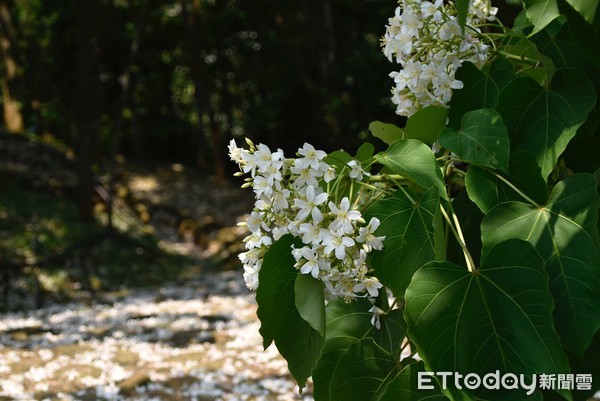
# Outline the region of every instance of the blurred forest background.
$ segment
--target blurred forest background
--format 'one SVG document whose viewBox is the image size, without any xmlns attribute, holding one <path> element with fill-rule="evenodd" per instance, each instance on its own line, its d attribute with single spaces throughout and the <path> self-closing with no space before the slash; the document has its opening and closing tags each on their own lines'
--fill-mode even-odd
<svg viewBox="0 0 600 401">
<path fill-rule="evenodd" d="M 237 192 L 238 183 L 227 182 L 235 166 L 227 160 L 226 146 L 230 139 L 248 138 L 293 153 L 305 140 L 328 152 L 341 147 L 351 151 L 369 136 L 367 126 L 373 120 L 400 123 L 388 98 L 392 83 L 387 74 L 394 68 L 380 52 L 380 39 L 397 3 L 387 0 L 306 0 L 289 2 L 266 0 L 85 0 L 0 0 L 0 71 L 2 119 L 0 138 L 0 307 L 10 307 L 13 294 L 41 303 L 49 297 L 114 288 L 127 282 L 144 285 L 181 275 L 186 266 L 198 266 L 198 255 L 210 256 L 215 264 L 235 265 L 235 247 L 244 232 L 222 230 L 235 225 L 235 217 L 249 209 L 252 200 Z M 197 252 L 171 252 L 160 244 L 156 222 L 162 219 L 175 243 L 193 243 Z"/>
</svg>

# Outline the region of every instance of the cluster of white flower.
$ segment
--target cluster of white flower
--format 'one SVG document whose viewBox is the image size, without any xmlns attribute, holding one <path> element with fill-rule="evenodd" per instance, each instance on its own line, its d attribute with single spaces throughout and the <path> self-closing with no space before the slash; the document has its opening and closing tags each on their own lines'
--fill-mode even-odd
<svg viewBox="0 0 600 401">
<path fill-rule="evenodd" d="M 290 250 L 296 261 L 295 267 L 302 273 L 320 279 L 331 296 L 351 299 L 366 293 L 374 298 L 382 286 L 376 278 L 368 275 L 369 270 L 366 264 L 367 254 L 374 249 L 381 250 L 384 237 L 374 235 L 381 221 L 374 217 L 366 224 L 358 207 L 368 201 L 369 193 L 364 191 L 339 198 L 335 193 L 328 193 L 324 188 L 339 188 L 339 180 L 343 178 L 359 183 L 369 175 L 357 160 L 351 160 L 340 173 L 332 166 L 324 161 L 326 154 L 307 143 L 299 149 L 297 158 L 286 159 L 281 149 L 273 152 L 264 144 L 255 145 L 248 141 L 249 149 L 238 148 L 234 140 L 229 143 L 229 156 L 239 165 L 242 172 L 250 175 L 245 186 L 252 186 L 256 197 L 255 206 L 246 223 L 251 233 L 244 241 L 247 251 L 239 255 L 244 267 L 244 278 L 249 289 L 256 289 L 264 254 L 272 243 L 286 234 L 292 234 L 303 244 Z"/>
<path fill-rule="evenodd" d="M 390 62 L 394 61 L 401 65 L 401 70 L 390 73 L 396 84 L 392 90 L 392 102 L 397 105 L 396 114 L 410 116 L 420 109 L 430 105 L 447 106 L 451 98 L 453 89 L 460 89 L 463 85 L 460 80 L 455 79 L 455 73 L 464 61 L 469 61 L 480 67 L 485 63 L 488 57 L 488 46 L 481 41 L 478 25 L 494 19 L 497 9 L 491 6 L 490 0 L 474 0 L 470 7 L 464 31 L 458 23 L 456 9 L 453 2 L 445 4 L 440 0 L 434 2 L 419 0 L 399 0 L 399 5 L 396 9 L 394 17 L 390 18 L 382 42 L 383 52 Z"/>
</svg>

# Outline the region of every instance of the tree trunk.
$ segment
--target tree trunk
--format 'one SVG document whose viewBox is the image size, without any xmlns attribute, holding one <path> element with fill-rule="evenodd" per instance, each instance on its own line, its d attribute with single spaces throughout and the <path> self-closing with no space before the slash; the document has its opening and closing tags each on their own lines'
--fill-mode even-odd
<svg viewBox="0 0 600 401">
<path fill-rule="evenodd" d="M 133 144 L 133 152 L 134 158 L 138 159 L 142 159 L 145 153 L 144 148 L 144 139 L 139 127 L 138 117 L 135 108 L 132 112 L 130 127 Z"/>
<path fill-rule="evenodd" d="M 103 102 L 103 90 L 99 75 L 100 58 L 97 40 L 97 32 L 96 25 L 100 14 L 98 0 L 87 0 L 79 2 L 77 13 L 77 49 L 74 66 L 72 94 L 72 109 L 74 116 L 76 128 L 76 147 L 79 182 L 78 206 L 81 218 L 85 221 L 93 221 L 93 216 L 94 177 L 92 171 L 92 167 L 97 139 L 100 133 Z"/>
<path fill-rule="evenodd" d="M 319 25 L 322 34 L 319 43 L 321 77 L 323 85 L 329 97 L 335 90 L 334 68 L 336 59 L 335 42 L 335 34 L 334 30 L 331 0 L 320 0 L 321 6 L 320 21 Z"/>
<path fill-rule="evenodd" d="M 131 42 L 127 59 L 119 77 L 119 82 L 121 91 L 115 111 L 115 122 L 113 128 L 111 146 L 109 157 L 108 166 L 109 182 L 107 190 L 109 195 L 107 201 L 108 229 L 113 231 L 113 205 L 115 194 L 115 165 L 123 129 L 123 117 L 125 109 L 130 104 L 131 84 L 131 72 L 140 44 L 141 37 L 145 26 L 146 6 L 141 11 L 136 23 L 135 35 Z"/>
<path fill-rule="evenodd" d="M 0 0 L 0 56 L 3 62 L 3 75 L 2 90 L 3 112 L 4 122 L 7 130 L 11 132 L 20 132 L 24 130 L 24 124 L 19 101 L 17 97 L 19 81 L 19 67 L 16 55 L 16 45 L 13 27 L 9 10 L 6 0 Z"/>
<path fill-rule="evenodd" d="M 201 2 L 198 0 L 191 0 L 191 12 L 188 11 L 188 0 L 180 0 L 182 10 L 182 14 L 187 52 L 190 57 L 189 64 L 194 86 L 194 93 L 196 112 L 198 116 L 197 129 L 197 134 L 194 139 L 195 157 L 196 166 L 203 170 L 207 168 L 205 152 L 206 145 L 205 132 L 203 117 L 206 112 L 206 105 L 202 97 L 205 92 L 205 86 L 202 80 L 203 72 L 202 60 L 195 54 L 199 48 L 199 37 L 200 33 L 198 28 L 199 24 Z"/>
<path fill-rule="evenodd" d="M 333 12 L 331 0 L 319 0 L 320 6 L 320 21 L 318 25 L 321 31 L 319 46 L 319 53 L 322 88 L 322 113 L 325 125 L 331 136 L 335 138 L 335 142 L 339 143 L 341 139 L 341 132 L 337 120 L 330 110 L 330 105 L 335 96 L 337 96 L 337 89 L 335 73 L 336 58 L 334 25 L 333 20 Z"/>
<path fill-rule="evenodd" d="M 225 179 L 225 170 L 223 156 L 225 152 L 225 148 L 221 139 L 222 135 L 221 130 L 218 123 L 214 117 L 214 111 L 209 109 L 209 115 L 211 131 L 211 139 L 213 151 L 213 157 L 215 177 L 217 181 L 222 183 Z"/>
</svg>

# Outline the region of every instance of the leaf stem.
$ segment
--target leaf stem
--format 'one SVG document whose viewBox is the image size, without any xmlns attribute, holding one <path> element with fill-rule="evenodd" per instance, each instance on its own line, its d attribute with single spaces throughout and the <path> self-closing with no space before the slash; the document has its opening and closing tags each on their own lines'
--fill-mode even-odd
<svg viewBox="0 0 600 401">
<path fill-rule="evenodd" d="M 533 59 L 521 55 L 521 56 L 510 53 L 504 51 L 498 50 L 497 53 L 502 56 L 506 57 L 506 58 L 532 65 L 538 65 L 541 61 Z"/>
<path fill-rule="evenodd" d="M 398 185 L 399 188 L 410 201 L 414 206 L 416 203 L 415 201 L 402 185 Z"/>
<path fill-rule="evenodd" d="M 462 176 L 463 177 L 467 176 L 466 175 L 465 171 L 459 169 L 453 166 L 452 168 L 452 172 L 455 173 L 456 173 Z"/>
<path fill-rule="evenodd" d="M 468 271 L 472 273 L 475 269 L 475 264 L 469 251 L 466 245 L 462 231 L 456 214 L 452 211 L 452 220 L 450 217 L 444 207 L 440 203 L 440 209 L 444 217 L 447 221 L 450 228 L 458 242 L 463 251 Z"/>
<path fill-rule="evenodd" d="M 370 202 L 365 205 L 364 205 L 363 209 L 366 210 L 374 203 L 379 200 L 382 196 L 391 195 L 394 193 L 387 190 L 391 187 L 387 187 L 382 189 L 381 189 L 380 193 L 379 193 L 370 199 Z M 368 185 L 369 184 L 361 183 L 364 185 Z M 372 186 L 367 186 L 370 187 Z"/>
<path fill-rule="evenodd" d="M 403 180 L 406 178 L 398 174 L 381 174 L 379 175 L 371 175 L 368 180 L 372 182 L 384 182 L 396 180 Z"/>
<path fill-rule="evenodd" d="M 391 192 L 387 191 L 387 188 L 389 187 L 380 187 L 382 188 L 360 181 L 356 181 L 356 184 L 361 186 L 362 187 L 368 188 L 372 190 L 383 192 L 386 194 L 391 194 Z"/>
<path fill-rule="evenodd" d="M 402 340 L 401 345 L 401 347 L 399 351 L 399 355 L 401 356 L 405 349 L 410 346 L 410 341 L 406 335 Z M 412 352 L 412 349 L 411 350 Z"/>
<path fill-rule="evenodd" d="M 518 194 L 535 207 L 540 208 L 541 206 L 536 202 L 525 194 L 509 181 L 503 177 L 503 176 L 496 172 L 491 170 L 487 170 L 489 171 L 495 176 L 507 185 L 512 189 Z"/>
<path fill-rule="evenodd" d="M 334 199 L 334 203 L 336 203 L 339 201 L 337 192 L 341 182 L 344 176 L 344 172 L 347 166 L 343 166 L 339 174 L 333 183 L 331 187 L 331 191 L 336 193 L 335 194 Z"/>
</svg>

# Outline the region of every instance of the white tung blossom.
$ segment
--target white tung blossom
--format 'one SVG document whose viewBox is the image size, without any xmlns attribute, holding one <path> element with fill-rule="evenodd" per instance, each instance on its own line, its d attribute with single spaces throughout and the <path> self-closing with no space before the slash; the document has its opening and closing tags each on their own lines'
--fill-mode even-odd
<svg viewBox="0 0 600 401">
<path fill-rule="evenodd" d="M 374 217 L 370 221 L 366 227 L 359 228 L 359 234 L 357 238 L 357 242 L 364 243 L 369 251 L 372 249 L 379 250 L 383 249 L 383 240 L 386 238 L 383 236 L 376 236 L 375 233 L 380 224 L 380 220 Z"/>
<path fill-rule="evenodd" d="M 299 209 L 296 219 L 300 221 L 304 220 L 310 215 L 315 223 L 320 223 L 323 219 L 323 215 L 318 206 L 322 204 L 327 200 L 327 193 L 321 193 L 317 195 L 316 189 L 312 186 L 308 186 L 306 189 L 305 199 L 298 198 L 294 199 L 294 206 Z"/>
<path fill-rule="evenodd" d="M 361 215 L 359 211 L 350 209 L 350 202 L 348 198 L 344 197 L 340 203 L 339 208 L 334 202 L 329 202 L 329 208 L 335 217 L 334 221 L 330 223 L 329 228 L 330 230 L 334 231 L 338 230 L 342 233 L 352 233 L 354 230 L 353 222 L 361 219 Z"/>
<path fill-rule="evenodd" d="M 390 62 L 394 62 L 400 65 L 400 70 L 389 73 L 395 84 L 392 90 L 392 102 L 397 106 L 396 113 L 405 116 L 410 116 L 420 109 L 430 105 L 447 106 L 452 96 L 452 90 L 462 88 L 462 81 L 455 79 L 455 73 L 464 61 L 469 61 L 480 67 L 488 60 L 488 46 L 480 40 L 481 32 L 477 26 L 494 19 L 497 9 L 491 6 L 490 0 L 473 0 L 467 16 L 466 26 L 464 31 L 458 23 L 456 10 L 453 2 L 445 4 L 440 0 L 434 2 L 419 0 L 400 0 L 393 17 L 389 19 L 382 42 L 383 52 Z"/>
<path fill-rule="evenodd" d="M 264 144 L 255 145 L 248 141 L 250 149 L 239 148 L 233 140 L 229 145 L 229 156 L 239 165 L 242 172 L 250 175 L 245 185 L 253 188 L 256 198 L 255 206 L 246 223 L 251 233 L 244 241 L 246 249 L 239 257 L 244 266 L 244 278 L 248 287 L 254 290 L 259 286 L 259 274 L 265 253 L 272 244 L 286 234 L 294 234 L 302 245 L 293 247 L 290 251 L 295 260 L 295 267 L 303 274 L 309 274 L 323 282 L 330 297 L 340 297 L 349 300 L 359 296 L 375 297 L 382 286 L 376 278 L 368 275 L 367 256 L 369 251 L 382 249 L 384 237 L 374 235 L 380 223 L 375 217 L 366 224 L 359 209 L 370 202 L 373 192 L 363 191 L 350 197 L 327 192 L 331 186 L 338 188 L 340 180 L 356 183 L 364 180 L 369 174 L 359 162 L 354 160 L 341 167 L 339 172 L 325 161 L 326 153 L 307 143 L 297 151 L 298 158 L 287 159 L 281 150 L 273 152 Z M 414 25 L 419 27 L 419 21 L 413 21 Z"/>
<path fill-rule="evenodd" d="M 305 168 L 310 167 L 315 170 L 319 170 L 321 160 L 326 156 L 325 152 L 320 150 L 316 150 L 313 145 L 306 143 L 297 151 L 303 158 L 297 160 L 297 164 L 298 164 Z"/>
</svg>

